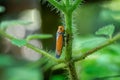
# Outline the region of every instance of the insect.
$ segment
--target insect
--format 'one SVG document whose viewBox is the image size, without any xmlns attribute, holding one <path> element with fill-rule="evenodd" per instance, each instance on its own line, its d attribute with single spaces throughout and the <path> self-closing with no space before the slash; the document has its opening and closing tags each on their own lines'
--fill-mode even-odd
<svg viewBox="0 0 120 80">
<path fill-rule="evenodd" d="M 61 56 L 63 44 L 64 36 L 64 27 L 62 26 L 58 26 L 58 29 L 56 35 L 56 58 L 59 58 Z"/>
</svg>

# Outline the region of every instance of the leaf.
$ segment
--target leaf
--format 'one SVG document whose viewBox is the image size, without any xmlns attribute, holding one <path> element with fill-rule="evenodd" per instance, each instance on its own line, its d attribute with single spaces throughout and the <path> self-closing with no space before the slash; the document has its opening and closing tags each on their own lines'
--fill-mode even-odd
<svg viewBox="0 0 120 80">
<path fill-rule="evenodd" d="M 10 42 L 12 42 L 12 44 L 17 45 L 15 46 L 21 47 L 27 44 L 27 41 L 23 39 L 14 39 Z"/>
<path fill-rule="evenodd" d="M 105 35 L 111 38 L 114 32 L 115 28 L 116 27 L 112 24 L 108 25 L 104 27 L 100 28 L 98 31 L 97 30 L 95 34 L 98 35 Z"/>
<path fill-rule="evenodd" d="M 19 24 L 23 25 L 27 25 L 31 23 L 30 21 L 18 20 L 13 20 L 11 21 L 2 21 L 0 27 L 1 29 L 5 29 L 10 26 L 18 25 Z"/>
<path fill-rule="evenodd" d="M 27 36 L 26 40 L 28 41 L 34 39 L 47 39 L 52 37 L 52 35 L 48 34 L 33 34 L 35 35 L 31 35 Z"/>
</svg>

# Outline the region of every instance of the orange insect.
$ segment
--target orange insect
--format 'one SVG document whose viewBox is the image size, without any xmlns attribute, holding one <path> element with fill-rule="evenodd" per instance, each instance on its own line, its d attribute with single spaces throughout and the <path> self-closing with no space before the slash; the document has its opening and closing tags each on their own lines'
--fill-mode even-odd
<svg viewBox="0 0 120 80">
<path fill-rule="evenodd" d="M 64 27 L 62 26 L 58 26 L 58 28 L 56 38 L 56 58 L 59 58 L 62 52 L 63 43 L 64 37 Z"/>
</svg>

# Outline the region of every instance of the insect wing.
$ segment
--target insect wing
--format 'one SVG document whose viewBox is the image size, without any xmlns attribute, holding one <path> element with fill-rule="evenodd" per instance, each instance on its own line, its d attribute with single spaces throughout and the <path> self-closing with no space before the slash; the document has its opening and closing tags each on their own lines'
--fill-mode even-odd
<svg viewBox="0 0 120 80">
<path fill-rule="evenodd" d="M 56 58 L 59 58 L 61 54 L 63 45 L 63 34 L 57 33 L 56 42 Z"/>
</svg>

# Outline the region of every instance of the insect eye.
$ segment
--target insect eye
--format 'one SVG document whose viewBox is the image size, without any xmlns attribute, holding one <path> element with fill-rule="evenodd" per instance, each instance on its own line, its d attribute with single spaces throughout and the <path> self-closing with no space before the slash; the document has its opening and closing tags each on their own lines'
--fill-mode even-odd
<svg viewBox="0 0 120 80">
<path fill-rule="evenodd" d="M 59 29 L 62 30 L 62 28 Z"/>
<path fill-rule="evenodd" d="M 64 30 L 63 26 L 59 26 L 58 28 L 61 32 L 62 31 Z"/>
</svg>

